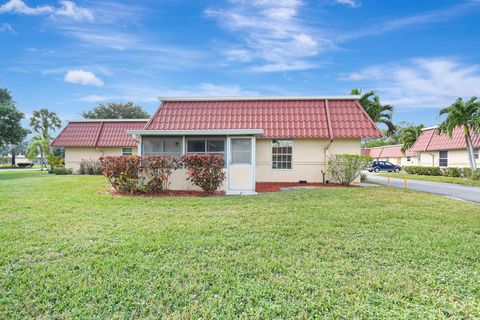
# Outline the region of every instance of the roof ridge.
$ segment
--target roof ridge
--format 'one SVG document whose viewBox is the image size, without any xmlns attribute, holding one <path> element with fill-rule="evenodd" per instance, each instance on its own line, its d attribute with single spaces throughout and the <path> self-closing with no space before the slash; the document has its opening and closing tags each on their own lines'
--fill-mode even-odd
<svg viewBox="0 0 480 320">
<path fill-rule="evenodd" d="M 99 139 L 102 131 L 103 129 L 104 122 L 100 122 L 100 127 L 96 137 L 94 147 L 97 148 Z"/>
<path fill-rule="evenodd" d="M 341 95 L 337 96 L 216 96 L 212 97 L 204 96 L 178 97 L 159 97 L 159 100 L 163 102 L 172 101 L 212 101 L 248 101 L 271 100 L 323 100 L 327 99 L 334 100 L 356 100 L 360 99 L 361 95 Z"/>
</svg>

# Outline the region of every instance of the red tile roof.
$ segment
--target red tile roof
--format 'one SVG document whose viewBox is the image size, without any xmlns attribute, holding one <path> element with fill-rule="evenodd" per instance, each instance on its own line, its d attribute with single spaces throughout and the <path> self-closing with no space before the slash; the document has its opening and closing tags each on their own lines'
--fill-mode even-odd
<svg viewBox="0 0 480 320">
<path fill-rule="evenodd" d="M 130 135 L 127 134 L 126 130 L 139 130 L 144 127 L 148 120 L 101 120 L 97 121 L 93 120 L 81 121 L 70 121 L 67 125 L 60 133 L 54 141 L 52 141 L 51 145 L 57 147 L 132 147 L 137 145 Z"/>
<path fill-rule="evenodd" d="M 458 127 L 453 130 L 452 137 L 450 137 L 444 133 L 440 134 L 436 134 L 436 128 L 431 128 L 425 129 L 410 150 L 417 152 L 460 149 L 466 149 L 466 144 L 462 127 Z M 480 134 L 472 134 L 472 142 L 474 148 L 480 148 Z"/>
<path fill-rule="evenodd" d="M 415 151 L 414 153 L 411 149 L 406 151 L 404 154 L 401 150 L 401 149 L 403 145 L 399 144 L 400 145 L 393 145 L 378 147 L 370 148 L 366 148 L 362 149 L 362 154 L 366 155 L 370 155 L 373 158 L 393 158 L 409 156 L 409 157 L 414 156 L 415 156 Z"/>
<path fill-rule="evenodd" d="M 355 99 L 328 100 L 322 99 L 290 99 L 286 98 L 278 99 L 235 99 L 230 99 L 164 100 L 152 118 L 146 126 L 144 130 L 207 130 L 242 129 L 264 129 L 264 137 L 289 138 L 340 138 L 379 137 L 383 135 Z"/>
</svg>

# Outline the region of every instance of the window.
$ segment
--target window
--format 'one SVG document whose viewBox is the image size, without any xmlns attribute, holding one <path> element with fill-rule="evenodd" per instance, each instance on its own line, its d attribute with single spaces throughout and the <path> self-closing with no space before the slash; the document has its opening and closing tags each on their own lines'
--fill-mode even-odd
<svg viewBox="0 0 480 320">
<path fill-rule="evenodd" d="M 292 169 L 292 152 L 293 140 L 272 140 L 272 169 Z"/>
<path fill-rule="evenodd" d="M 411 157 L 409 156 L 407 156 L 407 162 L 410 162 L 411 161 Z"/>
<path fill-rule="evenodd" d="M 143 145 L 143 154 L 148 155 L 167 155 L 178 156 L 182 154 L 182 137 L 145 137 L 142 139 Z"/>
<path fill-rule="evenodd" d="M 187 153 L 224 153 L 225 147 L 225 143 L 224 139 L 189 139 L 187 143 Z"/>
<path fill-rule="evenodd" d="M 251 164 L 252 150 L 252 144 L 251 139 L 247 138 L 236 138 L 231 140 L 231 157 L 232 155 L 231 164 Z"/>
<path fill-rule="evenodd" d="M 440 151 L 439 154 L 439 166 L 442 167 L 447 167 L 448 165 L 448 151 Z"/>
<path fill-rule="evenodd" d="M 122 150 L 122 155 L 133 155 L 133 148 L 131 147 L 123 147 Z"/>
<path fill-rule="evenodd" d="M 478 160 L 479 159 L 480 159 L 479 155 L 480 151 L 480 149 L 474 149 L 474 159 Z"/>
</svg>

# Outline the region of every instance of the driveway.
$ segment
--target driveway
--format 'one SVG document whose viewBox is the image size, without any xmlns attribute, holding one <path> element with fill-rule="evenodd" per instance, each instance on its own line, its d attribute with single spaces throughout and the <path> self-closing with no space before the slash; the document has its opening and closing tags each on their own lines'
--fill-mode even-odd
<svg viewBox="0 0 480 320">
<path fill-rule="evenodd" d="M 440 182 L 424 181 L 408 179 L 408 189 L 425 192 L 436 194 L 455 199 L 476 203 L 480 203 L 480 187 L 470 186 Z M 372 182 L 384 185 L 387 185 L 387 177 L 383 177 L 373 173 L 367 173 L 368 180 Z M 390 178 L 390 187 L 405 188 L 404 180 L 400 178 Z"/>
</svg>

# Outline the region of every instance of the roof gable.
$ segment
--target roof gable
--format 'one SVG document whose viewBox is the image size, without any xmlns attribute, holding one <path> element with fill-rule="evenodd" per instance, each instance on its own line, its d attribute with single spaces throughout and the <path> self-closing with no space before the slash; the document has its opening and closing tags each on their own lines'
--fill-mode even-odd
<svg viewBox="0 0 480 320">
<path fill-rule="evenodd" d="M 362 151 L 364 155 L 369 155 L 373 158 L 395 158 L 409 156 L 407 157 L 415 156 L 415 152 L 414 152 L 410 149 L 405 151 L 405 153 L 401 150 L 403 146 L 402 144 L 397 144 L 399 145 L 388 145 L 379 147 L 369 148 L 362 149 L 366 151 Z"/>
<path fill-rule="evenodd" d="M 264 137 L 289 138 L 339 138 L 378 137 L 383 135 L 355 99 L 340 99 L 336 100 L 320 99 L 270 99 L 235 99 L 200 99 L 196 100 L 186 99 L 169 99 L 163 102 L 146 126 L 144 130 L 215 130 L 238 129 L 264 129 Z"/>
<path fill-rule="evenodd" d="M 462 127 L 458 127 L 454 129 L 451 137 L 444 133 L 438 134 L 436 131 L 436 127 L 423 130 L 420 136 L 410 150 L 418 152 L 433 151 L 443 150 L 466 149 L 466 144 Z M 480 134 L 472 134 L 472 142 L 474 148 L 480 148 Z"/>
<path fill-rule="evenodd" d="M 70 121 L 67 125 L 50 145 L 57 147 L 132 147 L 137 145 L 130 135 L 127 134 L 126 130 L 138 130 L 143 128 L 148 120 L 97 120 L 99 121 L 90 120 L 86 121 Z"/>
</svg>

